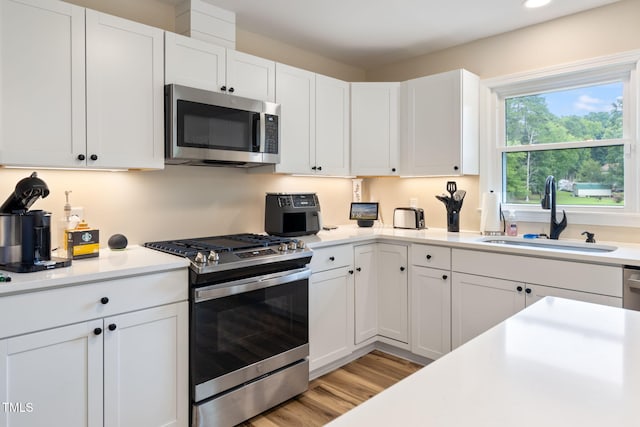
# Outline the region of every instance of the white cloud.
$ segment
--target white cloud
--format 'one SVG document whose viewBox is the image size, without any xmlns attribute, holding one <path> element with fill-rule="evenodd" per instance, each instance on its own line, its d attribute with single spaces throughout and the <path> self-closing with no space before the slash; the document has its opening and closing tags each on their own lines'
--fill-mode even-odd
<svg viewBox="0 0 640 427">
<path fill-rule="evenodd" d="M 575 110 L 580 110 L 588 112 L 606 112 L 611 111 L 612 107 L 611 103 L 601 99 L 592 97 L 588 95 L 581 95 L 578 100 L 573 103 Z"/>
</svg>

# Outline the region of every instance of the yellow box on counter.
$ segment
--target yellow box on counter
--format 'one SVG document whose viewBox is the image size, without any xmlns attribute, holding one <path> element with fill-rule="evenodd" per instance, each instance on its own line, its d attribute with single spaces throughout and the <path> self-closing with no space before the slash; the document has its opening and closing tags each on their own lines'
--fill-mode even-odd
<svg viewBox="0 0 640 427">
<path fill-rule="evenodd" d="M 75 259 L 79 259 L 99 256 L 99 230 L 95 229 L 76 229 L 74 230 L 65 230 L 65 243 L 68 258 Z"/>
</svg>

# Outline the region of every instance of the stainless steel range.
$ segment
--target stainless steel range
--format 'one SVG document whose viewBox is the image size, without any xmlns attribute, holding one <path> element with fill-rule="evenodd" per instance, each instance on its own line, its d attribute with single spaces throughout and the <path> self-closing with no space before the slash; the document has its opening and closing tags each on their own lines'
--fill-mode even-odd
<svg viewBox="0 0 640 427">
<path fill-rule="evenodd" d="M 300 241 L 289 238 L 251 234 L 232 235 L 145 243 L 146 247 L 189 258 L 191 262 L 189 277 L 190 295 L 190 390 L 192 406 L 191 426 L 229 426 L 237 424 L 306 390 L 309 382 L 308 357 L 308 282 L 310 271 L 307 265 L 313 253 Z"/>
</svg>

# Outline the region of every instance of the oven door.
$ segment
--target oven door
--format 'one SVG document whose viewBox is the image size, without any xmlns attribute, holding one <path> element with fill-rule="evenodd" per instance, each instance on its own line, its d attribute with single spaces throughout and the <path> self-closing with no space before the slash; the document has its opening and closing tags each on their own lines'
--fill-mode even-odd
<svg viewBox="0 0 640 427">
<path fill-rule="evenodd" d="M 305 359 L 308 355 L 308 280 L 311 272 L 307 267 L 233 282 L 195 288 L 192 296 L 191 317 L 190 370 L 193 402 L 198 402 L 266 375 L 271 372 Z"/>
</svg>

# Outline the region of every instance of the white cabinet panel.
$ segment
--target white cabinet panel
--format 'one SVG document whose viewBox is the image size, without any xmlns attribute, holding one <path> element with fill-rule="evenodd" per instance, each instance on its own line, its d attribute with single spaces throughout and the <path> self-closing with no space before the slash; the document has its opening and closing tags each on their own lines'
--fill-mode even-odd
<svg viewBox="0 0 640 427">
<path fill-rule="evenodd" d="M 227 90 L 237 96 L 273 102 L 275 101 L 275 62 L 252 55 L 230 49 L 227 49 L 226 56 L 226 82 Z"/>
<path fill-rule="evenodd" d="M 378 248 L 378 331 L 379 335 L 404 343 L 408 343 L 408 287 L 407 246 L 379 243 Z"/>
<path fill-rule="evenodd" d="M 226 61 L 226 48 L 199 40 L 169 32 L 165 32 L 165 84 L 177 84 L 220 93 L 220 88 L 225 85 Z"/>
<path fill-rule="evenodd" d="M 416 266 L 412 266 L 411 279 L 411 307 L 412 327 L 411 352 L 432 359 L 440 357 L 451 350 L 451 275 L 449 270 L 441 270 Z"/>
<path fill-rule="evenodd" d="M 92 167 L 111 168 L 125 167 L 132 168 L 162 168 L 164 164 L 164 120 L 163 35 L 162 30 L 87 9 L 86 16 L 87 71 L 87 165 Z"/>
<path fill-rule="evenodd" d="M 351 83 L 351 173 L 355 175 L 399 175 L 399 93 L 400 83 Z"/>
<path fill-rule="evenodd" d="M 367 340 L 376 336 L 378 331 L 378 287 L 377 244 L 368 244 L 354 247 L 354 263 L 355 271 L 354 275 L 355 297 L 355 344 L 359 344 Z"/>
<path fill-rule="evenodd" d="M 316 123 L 315 127 L 316 131 L 315 146 L 311 149 L 315 154 L 315 161 L 313 165 L 316 174 L 336 176 L 344 176 L 349 175 L 350 168 L 349 119 L 349 84 L 343 81 L 316 74 Z"/>
<path fill-rule="evenodd" d="M 70 427 L 99 427 L 103 425 L 103 384 L 102 359 L 103 345 L 101 320 L 86 322 L 6 339 L 0 342 L 0 402 L 22 403 L 26 412 L 0 411 L 0 425 L 4 427 L 48 427 L 55 425 Z M 31 404 L 32 411 L 27 410 L 26 404 Z"/>
<path fill-rule="evenodd" d="M 84 9 L 67 3 L 50 0 L 1 0 L 0 5 L 0 165 L 68 167 L 74 163 L 76 153 L 85 153 L 85 66 Z"/>
</svg>

